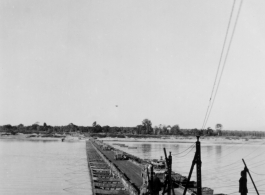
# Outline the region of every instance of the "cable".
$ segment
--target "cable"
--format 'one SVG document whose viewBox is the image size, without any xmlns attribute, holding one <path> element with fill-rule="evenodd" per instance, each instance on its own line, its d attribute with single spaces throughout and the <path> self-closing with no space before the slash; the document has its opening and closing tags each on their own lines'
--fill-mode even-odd
<svg viewBox="0 0 265 195">
<path fill-rule="evenodd" d="M 210 171 L 211 174 L 211 172 L 215 172 L 216 174 L 217 170 L 219 173 L 220 169 L 223 173 L 225 171 L 224 175 L 225 174 L 229 172 L 230 173 L 232 172 L 229 170 L 235 170 L 239 164 L 240 164 L 242 163 L 238 163 L 242 160 L 238 160 L 234 162 L 224 166 L 218 168 L 208 169 L 207 170 L 208 175 Z M 253 157 L 251 157 L 250 161 L 254 159 L 262 154 L 263 154 L 263 152 L 258 154 Z M 257 149 L 254 148 L 254 150 L 251 150 L 251 152 L 243 157 L 244 158 L 254 153 L 252 152 Z M 250 166 L 256 165 L 257 163 L 253 163 L 255 164 L 251 164 Z M 220 159 L 224 157 L 224 156 L 220 158 L 218 159 Z M 234 152 L 234 151 L 230 153 L 230 154 Z M 260 165 L 260 161 L 258 162 Z M 236 171 L 235 171 L 233 172 L 238 172 Z M 225 156 L 227 156 L 226 154 Z M 207 163 L 209 163 L 208 161 Z M 260 166 L 259 164 L 258 166 Z"/>
<path fill-rule="evenodd" d="M 214 188 L 217 189 L 227 187 L 234 187 L 239 185 L 237 184 L 233 184 L 233 185 L 219 186 Z"/>
<path fill-rule="evenodd" d="M 249 169 L 250 172 L 255 174 L 258 175 L 265 175 L 265 174 L 259 174 L 254 172 L 250 170 Z"/>
<path fill-rule="evenodd" d="M 227 156 L 228 156 L 239 149 L 241 148 L 239 147 L 237 148 L 231 152 L 219 158 L 219 160 Z M 211 163 L 209 162 L 217 161 L 215 160 L 211 161 L 206 161 L 206 163 Z"/>
<path fill-rule="evenodd" d="M 225 195 L 228 195 L 238 193 L 238 191 L 234 192 L 231 193 Z"/>
<path fill-rule="evenodd" d="M 252 167 L 251 166 L 250 164 L 249 168 L 253 169 L 252 168 L 258 167 L 264 165 L 264 162 L 262 162 L 262 163 L 256 166 Z M 259 163 L 260 163 L 260 162 L 259 161 Z"/>
<path fill-rule="evenodd" d="M 194 146 L 196 143 L 195 143 L 190 146 L 185 150 L 181 152 L 174 154 L 171 155 L 174 156 L 175 156 L 180 154 L 186 151 L 190 148 Z"/>
<path fill-rule="evenodd" d="M 225 58 L 221 72 L 217 86 L 214 96 L 213 101 L 210 108 L 209 113 L 206 120 L 205 125 L 206 126 L 208 120 L 212 109 L 214 104 L 215 99 L 218 91 L 221 80 L 223 73 L 226 63 L 227 59 L 230 49 L 231 45 L 234 35 L 238 20 L 242 5 L 243 1 L 244 0 L 241 0 L 240 3 L 238 12 L 236 18 L 233 30 L 231 36 L 231 37 L 227 50 Z"/>
<path fill-rule="evenodd" d="M 264 186 L 265 184 L 263 184 L 256 187 Z"/>
<path fill-rule="evenodd" d="M 186 156 L 191 152 L 193 148 L 195 148 L 195 146 L 192 148 L 191 148 L 189 152 L 186 154 L 182 156 L 179 156 L 178 159 L 181 158 L 185 157 Z"/>
<path fill-rule="evenodd" d="M 205 129 L 204 128 L 206 124 L 205 123 L 208 113 L 209 108 L 211 103 L 212 96 L 214 91 L 215 86 L 219 71 L 224 50 L 226 43 L 227 38 L 229 30 L 232 17 L 234 10 L 234 8 L 236 0 L 234 0 L 232 8 L 230 15 L 229 22 L 227 28 L 225 37 L 222 49 L 221 54 L 219 61 L 217 70 L 213 86 L 211 93 L 210 99 L 209 102 L 206 113 L 205 115 L 203 124 L 201 129 Z"/>
<path fill-rule="evenodd" d="M 235 168 L 237 168 L 239 164 L 239 162 L 235 163 L 236 164 L 232 163 L 232 165 L 227 165 L 226 168 L 220 167 L 221 168 L 216 168 L 209 171 L 208 170 L 206 171 L 208 175 L 209 174 L 213 174 L 221 172 L 224 173 L 224 172 L 226 173 L 230 172 L 229 173 L 231 173 L 231 171 L 235 170 Z M 231 166 L 233 167 L 228 167 Z"/>
</svg>

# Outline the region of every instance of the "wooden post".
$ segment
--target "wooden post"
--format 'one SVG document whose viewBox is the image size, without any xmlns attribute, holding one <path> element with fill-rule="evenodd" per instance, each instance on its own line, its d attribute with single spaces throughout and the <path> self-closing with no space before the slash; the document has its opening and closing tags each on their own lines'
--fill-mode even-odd
<svg viewBox="0 0 265 195">
<path fill-rule="evenodd" d="M 196 155 L 198 154 L 195 153 L 194 159 L 193 159 L 191 167 L 188 178 L 186 184 L 183 194 L 184 195 L 186 195 L 186 193 L 190 179 L 193 171 L 194 166 L 196 163 Z"/>
<path fill-rule="evenodd" d="M 153 165 L 151 165 L 151 171 L 150 169 L 151 174 L 150 177 L 151 175 L 150 179 L 151 177 L 150 182 L 150 192 L 152 195 L 153 191 L 153 186 L 154 188 L 153 183 Z"/>
<path fill-rule="evenodd" d="M 171 172 L 172 168 L 171 167 L 172 160 L 171 151 L 168 159 L 168 195 L 171 195 L 171 186 L 172 188 L 171 184 L 172 184 L 171 180 L 172 180 L 171 176 Z"/>
<path fill-rule="evenodd" d="M 251 175 L 244 160 L 243 158 L 242 160 L 244 164 L 247 169 L 247 171 L 250 177 L 256 191 L 258 195 L 259 195 L 259 193 L 256 187 Z"/>
<path fill-rule="evenodd" d="M 146 170 L 147 176 L 147 188 L 151 194 L 150 180 L 149 174 L 148 165 Z"/>
<path fill-rule="evenodd" d="M 184 195 L 185 195 L 187 190 L 190 179 L 195 165 L 196 163 L 197 173 L 197 195 L 202 195 L 202 188 L 201 171 L 201 154 L 199 138 L 201 136 L 196 136 L 197 138 L 196 146 L 196 150 L 193 161 L 192 162 L 192 163 L 188 178 L 183 194 Z"/>
<path fill-rule="evenodd" d="M 172 191 L 172 194 L 175 195 L 174 187 L 172 181 L 172 158 L 171 151 L 169 157 L 170 171 L 169 177 L 170 179 L 170 183 L 169 184 Z"/>
<path fill-rule="evenodd" d="M 166 150 L 164 147 L 165 161 L 166 159 L 167 171 L 167 178 L 165 178 L 165 184 L 162 194 L 166 194 L 164 193 L 167 192 L 167 195 L 171 195 L 171 190 L 173 194 L 174 195 L 175 195 L 174 189 L 172 183 L 172 179 L 171 175 L 172 171 L 172 158 L 171 151 L 168 158 L 167 155 Z M 167 189 L 166 191 L 166 187 L 168 187 Z"/>
<path fill-rule="evenodd" d="M 202 195 L 202 188 L 201 190 L 202 186 L 201 173 L 201 150 L 199 138 L 201 136 L 197 136 L 196 149 L 196 155 L 197 153 L 196 159 L 197 175 L 197 195 Z"/>
</svg>

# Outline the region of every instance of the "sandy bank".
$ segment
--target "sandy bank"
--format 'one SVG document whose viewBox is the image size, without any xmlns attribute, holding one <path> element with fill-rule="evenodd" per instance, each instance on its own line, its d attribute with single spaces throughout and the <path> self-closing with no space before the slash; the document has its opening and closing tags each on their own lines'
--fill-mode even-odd
<svg viewBox="0 0 265 195">
<path fill-rule="evenodd" d="M 67 142 L 78 141 L 82 141 L 86 140 L 85 137 L 72 136 L 68 135 L 67 136 L 61 135 L 55 135 L 54 137 L 45 135 L 46 134 L 27 134 L 19 133 L 15 135 L 7 135 L 4 133 L 3 132 L 0 136 L 0 139 L 8 139 L 25 140 L 29 140 L 52 141 L 62 141 L 62 139 L 64 139 L 63 141 Z"/>
</svg>

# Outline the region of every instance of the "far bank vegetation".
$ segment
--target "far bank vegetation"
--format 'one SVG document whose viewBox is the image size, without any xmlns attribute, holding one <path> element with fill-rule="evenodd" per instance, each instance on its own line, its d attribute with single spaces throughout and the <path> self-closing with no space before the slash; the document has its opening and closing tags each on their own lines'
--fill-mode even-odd
<svg viewBox="0 0 265 195">
<path fill-rule="evenodd" d="M 103 137 L 118 137 L 122 138 L 126 137 L 139 138 L 151 138 L 149 137 L 159 138 L 173 136 L 194 136 L 198 135 L 203 136 L 220 136 L 229 138 L 234 137 L 243 137 L 260 138 L 265 137 L 265 131 L 253 131 L 231 130 L 223 130 L 223 126 L 221 124 L 217 124 L 214 129 L 209 127 L 206 129 L 199 129 L 195 128 L 191 129 L 181 129 L 177 124 L 172 126 L 168 125 L 162 125 L 162 124 L 153 127 L 151 121 L 148 119 L 144 119 L 141 124 L 137 125 L 134 127 L 130 127 L 104 126 L 99 125 L 96 121 L 92 123 L 92 126 L 78 126 L 72 123 L 64 126 L 52 126 L 45 123 L 42 126 L 38 123 L 34 123 L 33 125 L 25 126 L 21 124 L 13 126 L 9 124 L 0 126 L 0 131 L 2 134 L 10 134 L 14 135 L 19 133 L 28 134 L 36 133 L 37 134 L 45 134 L 49 135 L 54 134 L 70 134 L 79 133 L 92 136 Z"/>
</svg>

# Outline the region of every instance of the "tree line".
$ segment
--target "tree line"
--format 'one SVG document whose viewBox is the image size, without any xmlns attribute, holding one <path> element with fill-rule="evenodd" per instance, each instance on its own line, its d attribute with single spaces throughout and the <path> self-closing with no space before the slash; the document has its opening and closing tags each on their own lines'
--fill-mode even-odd
<svg viewBox="0 0 265 195">
<path fill-rule="evenodd" d="M 152 122 L 148 119 L 144 119 L 141 124 L 137 125 L 134 127 L 111 127 L 107 125 L 106 126 L 102 126 L 96 122 L 96 121 L 92 123 L 92 126 L 78 126 L 72 123 L 64 126 L 52 126 L 45 123 L 42 126 L 38 123 L 34 123 L 33 125 L 25 126 L 22 124 L 16 125 L 18 126 L 13 126 L 9 124 L 0 126 L 0 132 L 4 132 L 12 134 L 23 133 L 27 134 L 32 133 L 44 133 L 48 134 L 57 133 L 63 134 L 76 133 L 76 132 L 81 133 L 100 133 L 122 135 L 126 134 L 135 135 L 168 135 L 191 136 L 199 135 L 204 136 L 246 136 L 265 137 L 265 132 L 261 131 L 251 131 L 229 130 L 222 130 L 222 124 L 217 124 L 214 129 L 209 127 L 206 129 L 199 129 L 195 128 L 191 129 L 181 129 L 177 124 L 172 126 L 168 125 L 163 125 L 161 124 L 157 126 L 152 127 Z"/>
</svg>

